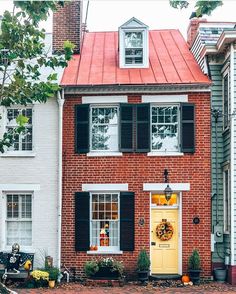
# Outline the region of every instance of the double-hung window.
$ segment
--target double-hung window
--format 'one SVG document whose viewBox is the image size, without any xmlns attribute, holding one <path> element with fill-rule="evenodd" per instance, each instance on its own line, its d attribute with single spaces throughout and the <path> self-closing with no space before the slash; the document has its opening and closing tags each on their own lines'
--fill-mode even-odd
<svg viewBox="0 0 236 294">
<path fill-rule="evenodd" d="M 97 246 L 99 250 L 106 250 L 104 251 L 110 250 L 114 251 L 119 250 L 119 193 L 91 193 L 91 236 L 90 240 L 91 246 Z"/>
<path fill-rule="evenodd" d="M 32 194 L 28 193 L 10 193 L 6 195 L 6 244 L 11 245 L 14 243 L 18 243 L 25 246 L 32 246 Z"/>
<path fill-rule="evenodd" d="M 179 152 L 179 109 L 178 105 L 172 106 L 165 105 L 167 106 L 152 106 L 151 111 L 151 147 L 152 151 L 158 151 L 169 152 L 167 151 L 175 152 Z"/>
<path fill-rule="evenodd" d="M 118 151 L 118 106 L 91 106 L 91 124 L 90 135 L 91 133 L 90 140 L 90 151 Z"/>
<path fill-rule="evenodd" d="M 25 116 L 29 119 L 27 123 L 25 125 L 25 130 L 19 134 L 14 133 L 14 141 L 13 146 L 9 148 L 9 151 L 32 151 L 33 147 L 33 133 L 32 118 L 33 112 L 32 108 L 26 108 L 22 109 L 18 108 L 7 108 L 7 116 L 6 131 L 9 132 L 13 132 L 13 131 L 18 125 L 16 120 L 19 115 L 21 115 Z"/>
<path fill-rule="evenodd" d="M 125 63 L 126 65 L 135 64 L 143 64 L 143 32 L 139 31 L 135 32 L 125 32 L 125 49 L 124 47 L 125 53 Z"/>
</svg>

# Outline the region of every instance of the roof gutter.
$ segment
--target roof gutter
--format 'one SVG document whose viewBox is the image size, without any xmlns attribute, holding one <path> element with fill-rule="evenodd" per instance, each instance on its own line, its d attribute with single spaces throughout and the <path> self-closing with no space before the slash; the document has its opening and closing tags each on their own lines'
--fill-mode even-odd
<svg viewBox="0 0 236 294">
<path fill-rule="evenodd" d="M 92 94 L 96 95 L 101 94 L 118 94 L 122 93 L 131 94 L 148 94 L 167 93 L 171 93 L 176 92 L 180 93 L 193 92 L 210 92 L 211 83 L 183 84 L 155 84 L 149 85 L 151 84 L 145 85 L 79 85 L 81 86 L 62 85 L 64 90 L 65 94 L 76 95 L 81 95 Z"/>
</svg>

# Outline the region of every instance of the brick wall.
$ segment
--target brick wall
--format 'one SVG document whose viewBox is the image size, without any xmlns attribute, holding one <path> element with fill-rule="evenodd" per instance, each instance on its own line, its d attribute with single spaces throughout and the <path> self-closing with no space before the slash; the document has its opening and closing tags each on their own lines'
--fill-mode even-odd
<svg viewBox="0 0 236 294">
<path fill-rule="evenodd" d="M 124 261 L 125 267 L 130 273 L 135 271 L 136 267 L 137 256 L 141 248 L 146 247 L 149 251 L 150 247 L 149 233 L 150 213 L 149 192 L 143 192 L 143 183 L 163 183 L 163 172 L 166 167 L 169 172 L 169 181 L 175 183 L 190 183 L 190 191 L 183 193 L 182 201 L 183 263 L 183 272 L 187 271 L 187 261 L 190 254 L 195 247 L 199 249 L 202 260 L 203 276 L 211 276 L 211 256 L 210 243 L 211 221 L 211 189 L 210 166 L 210 95 L 207 93 L 193 93 L 189 95 L 189 102 L 195 103 L 196 107 L 196 152 L 193 154 L 185 154 L 184 156 L 154 157 L 149 157 L 144 153 L 124 153 L 122 157 L 87 157 L 86 154 L 79 155 L 74 153 L 74 105 L 81 103 L 81 97 L 68 97 L 65 103 L 64 110 L 63 166 L 63 202 L 62 245 L 62 262 L 69 267 L 76 267 L 78 273 L 82 272 L 85 261 L 93 257 L 83 252 L 75 252 L 74 247 L 74 193 L 81 190 L 82 183 L 129 183 L 129 191 L 135 192 L 135 252 L 126 252 L 122 255 L 117 255 L 116 258 Z M 136 103 L 141 101 L 141 97 L 136 95 L 134 96 L 129 96 L 129 103 Z M 145 217 L 145 224 L 142 228 L 137 224 L 140 217 Z M 193 216 L 199 216 L 201 224 L 193 225 Z"/>
<path fill-rule="evenodd" d="M 203 23 L 208 21 L 205 19 L 195 17 L 191 19 L 187 30 L 187 42 L 191 47 L 193 40 L 194 40 L 200 23 Z"/>
<path fill-rule="evenodd" d="M 68 3 L 65 2 L 64 7 L 59 7 L 58 10 L 53 13 L 53 51 L 62 51 L 64 41 L 68 40 L 75 44 L 74 53 L 79 53 L 80 51 L 81 40 L 82 14 L 82 1 L 72 1 Z"/>
</svg>

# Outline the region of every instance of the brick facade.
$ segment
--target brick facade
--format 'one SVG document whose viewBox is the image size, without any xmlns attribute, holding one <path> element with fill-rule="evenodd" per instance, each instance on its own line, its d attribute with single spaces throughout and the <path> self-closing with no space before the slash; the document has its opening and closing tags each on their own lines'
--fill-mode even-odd
<svg viewBox="0 0 236 294">
<path fill-rule="evenodd" d="M 75 153 L 75 129 L 74 106 L 81 103 L 81 97 L 70 96 L 66 97 L 64 108 L 63 139 L 63 186 L 62 231 L 62 262 L 68 267 L 75 267 L 77 274 L 82 274 L 85 261 L 94 257 L 83 252 L 75 252 L 74 211 L 74 193 L 81 191 L 82 184 L 89 183 L 129 183 L 129 191 L 135 192 L 135 252 L 125 252 L 121 255 L 114 256 L 119 260 L 123 260 L 126 270 L 130 273 L 135 272 L 138 253 L 144 246 L 150 251 L 150 227 L 150 213 L 149 192 L 143 191 L 143 183 L 163 183 L 163 171 L 167 168 L 169 172 L 169 183 L 190 183 L 190 191 L 182 193 L 182 231 L 183 273 L 187 272 L 187 259 L 194 248 L 198 248 L 202 259 L 202 276 L 209 277 L 211 273 L 211 254 L 210 245 L 211 223 L 211 197 L 210 152 L 210 93 L 191 93 L 187 96 L 189 102 L 195 103 L 196 109 L 196 152 L 192 154 L 186 154 L 182 156 L 159 156 L 151 157 L 144 153 L 125 153 L 120 157 L 89 157 L 85 154 L 79 155 Z M 141 96 L 131 94 L 128 98 L 129 103 L 141 102 Z M 139 217 L 144 217 L 146 224 L 142 227 L 138 225 Z M 198 225 L 193 224 L 193 219 L 196 215 L 201 219 Z"/>
<path fill-rule="evenodd" d="M 82 1 L 72 1 L 69 3 L 65 2 L 64 7 L 59 7 L 53 14 L 53 52 L 58 51 L 63 51 L 63 45 L 64 41 L 68 40 L 72 42 L 75 46 L 74 53 L 80 53 L 81 39 L 82 17 Z"/>
</svg>

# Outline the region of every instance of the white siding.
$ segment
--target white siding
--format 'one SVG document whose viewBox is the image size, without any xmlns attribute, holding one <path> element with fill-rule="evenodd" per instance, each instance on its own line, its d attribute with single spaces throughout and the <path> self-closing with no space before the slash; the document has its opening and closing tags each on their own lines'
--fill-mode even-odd
<svg viewBox="0 0 236 294">
<path fill-rule="evenodd" d="M 0 184 L 36 184 L 40 185 L 40 190 L 34 192 L 33 199 L 33 208 L 32 225 L 33 237 L 32 235 L 33 245 L 29 248 L 21 248 L 22 251 L 27 250 L 28 252 L 35 251 L 36 253 L 35 267 L 43 265 L 43 259 L 45 255 L 51 255 L 54 259 L 54 264 L 56 264 L 57 250 L 57 214 L 58 180 L 57 178 L 58 170 L 58 105 L 56 99 L 52 99 L 45 104 L 35 104 L 33 108 L 34 109 L 33 118 L 33 129 L 35 157 L 0 157 Z M 4 191 L 0 190 L 0 251 L 10 249 L 5 246 L 5 220 L 4 216 L 6 208 L 5 198 L 3 197 Z M 1 125 L 4 120 L 0 120 Z"/>
</svg>

